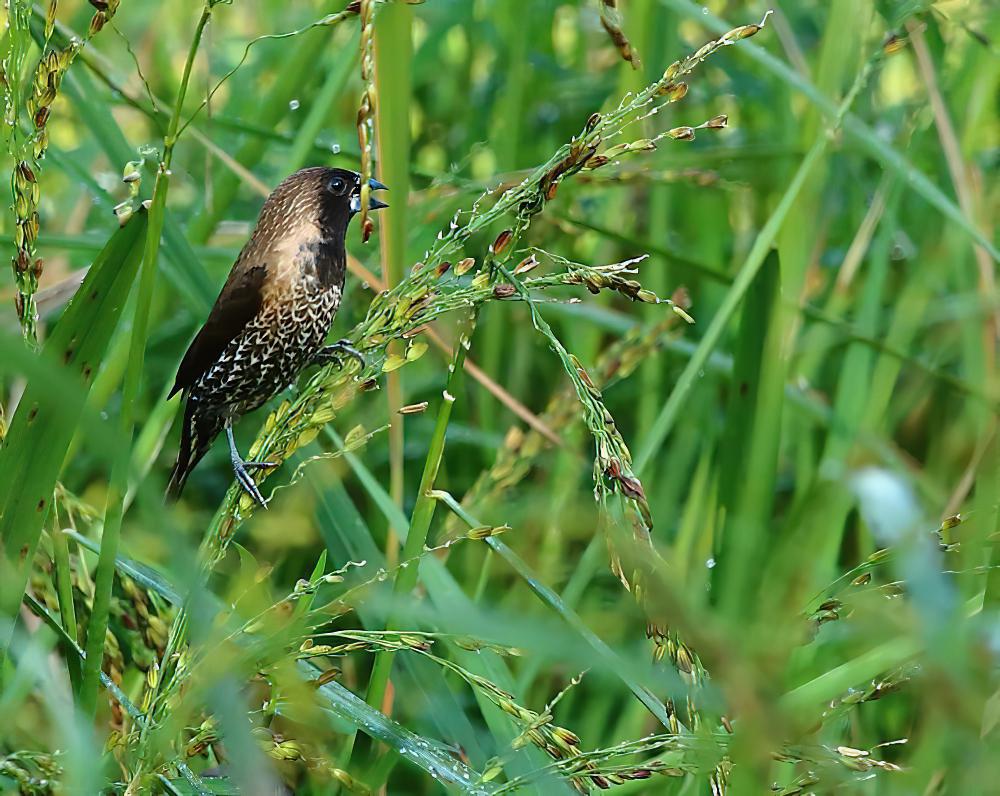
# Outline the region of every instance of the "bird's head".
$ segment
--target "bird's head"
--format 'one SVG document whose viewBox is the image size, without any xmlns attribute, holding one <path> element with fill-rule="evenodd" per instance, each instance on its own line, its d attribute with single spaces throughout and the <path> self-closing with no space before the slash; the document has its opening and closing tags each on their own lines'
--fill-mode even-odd
<svg viewBox="0 0 1000 796">
<path fill-rule="evenodd" d="M 361 211 L 362 193 L 362 175 L 352 171 L 341 169 L 329 169 L 325 179 L 323 189 L 329 202 L 338 205 L 345 204 L 350 217 Z M 370 189 L 369 193 L 368 206 L 369 211 L 378 210 L 389 205 L 372 195 L 370 191 L 381 190 L 388 190 L 385 185 L 374 179 L 369 179 L 368 184 Z"/>
<path fill-rule="evenodd" d="M 289 176 L 279 184 L 265 202 L 254 234 L 261 246 L 267 240 L 304 235 L 315 225 L 325 230 L 330 237 L 343 239 L 350 221 L 361 209 L 361 175 L 350 170 L 317 166 L 302 169 Z M 384 208 L 388 205 L 374 196 L 372 191 L 386 190 L 386 186 L 376 180 L 369 180 L 368 205 L 369 211 Z"/>
</svg>

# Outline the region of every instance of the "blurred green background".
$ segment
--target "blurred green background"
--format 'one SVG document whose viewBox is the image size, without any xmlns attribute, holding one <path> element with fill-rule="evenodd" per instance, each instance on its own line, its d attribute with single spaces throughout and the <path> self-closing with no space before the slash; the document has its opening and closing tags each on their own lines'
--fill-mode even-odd
<svg viewBox="0 0 1000 796">
<path fill-rule="evenodd" d="M 634 279 L 685 307 L 696 323 L 614 293 L 548 291 L 536 307 L 588 371 L 630 450 L 653 515 L 652 541 L 664 560 L 644 598 L 671 633 L 654 663 L 643 610 L 610 570 L 605 533 L 630 535 L 628 522 L 594 504 L 593 444 L 561 366 L 521 301 L 490 301 L 481 312 L 467 359 L 479 368 L 459 383 L 435 487 L 463 500 L 478 524 L 511 527 L 501 538 L 563 602 L 554 613 L 523 571 L 478 539 L 427 555 L 401 627 L 468 636 L 520 650 L 518 656 L 479 654 L 440 639 L 433 653 L 508 690 L 517 704 L 538 712 L 581 672 L 588 672 L 554 707 L 554 723 L 577 734 L 585 751 L 668 732 L 629 687 L 638 683 L 683 724 L 683 740 L 616 760 L 633 774 L 654 759 L 675 771 L 615 783 L 611 756 L 594 758 L 603 775 L 573 779 L 580 789 L 614 784 L 621 793 L 805 793 L 993 793 L 1000 770 L 996 726 L 1000 718 L 998 535 L 996 222 L 1000 187 L 1000 9 L 990 1 L 844 0 L 757 3 L 624 0 L 603 9 L 638 53 L 638 69 L 621 59 L 597 0 L 430 0 L 376 5 L 374 53 L 378 100 L 374 173 L 392 189 L 369 244 L 352 227 L 347 250 L 376 277 L 396 284 L 482 192 L 514 186 L 582 129 L 588 117 L 659 79 L 668 65 L 730 29 L 768 19 L 761 33 L 715 54 L 689 77 L 686 97 L 635 123 L 608 147 L 728 115 L 726 129 L 706 129 L 568 178 L 517 245 L 537 248 L 591 266 L 649 254 Z M 297 167 L 322 164 L 358 169 L 359 27 L 356 17 L 248 45 L 256 37 L 307 28 L 345 3 L 237 1 L 215 5 L 194 62 L 182 121 L 237 67 L 178 138 L 150 315 L 120 550 L 180 586 L 191 585 L 195 552 L 233 477 L 223 442 L 197 468 L 179 505 L 164 509 L 160 497 L 177 446 L 176 401 L 164 402 L 178 363 L 252 228 L 265 194 Z M 326 550 L 328 571 L 364 559 L 348 586 L 399 560 L 398 536 L 410 524 L 451 358 L 433 346 L 421 360 L 380 378 L 381 390 L 362 393 L 265 485 L 288 484 L 299 463 L 333 450 L 356 425 L 377 433 L 347 457 L 314 460 L 245 525 L 209 588 L 243 620 L 287 594 Z M 139 199 L 151 196 L 156 164 L 201 5 L 125 0 L 64 74 L 48 120 L 49 148 L 39 170 L 40 339 L 49 336 L 76 284 L 117 226 L 112 209 L 129 198 L 124 165 L 142 160 Z M 164 734 L 188 744 L 211 713 L 222 736 L 185 758 L 196 773 L 221 763 L 241 792 L 272 792 L 248 774 L 275 766 L 296 793 L 331 793 L 339 771 L 388 794 L 441 792 L 431 773 L 365 739 L 349 755 L 346 724 L 276 717 L 253 664 L 227 681 L 218 662 L 191 676 L 195 695 Z M 139 758 L 151 761 L 137 792 L 197 792 L 162 746 L 138 742 L 102 697 L 96 724 L 63 722 L 70 699 L 62 658 L 19 635 L 1 699 L 0 753 L 61 751 L 65 780 L 89 793 L 129 782 Z M 490 788 L 552 762 L 532 738 L 517 750 L 518 725 L 440 661 L 407 650 L 396 656 L 387 713 L 481 773 L 501 762 Z M 130 303 L 103 359 L 48 522 L 98 541 L 110 480 L 106 441 L 115 436 L 130 339 Z M 116 582 L 105 669 L 137 705 L 174 614 L 162 597 Z M 387 587 L 356 593 L 332 628 L 380 630 L 392 606 Z M 354 272 L 332 334 L 336 340 L 364 318 L 375 290 Z M 52 42 L 86 33 L 97 4 L 59 1 Z M 364 698 L 374 657 L 367 648 L 338 657 L 339 682 Z M 32 592 L 58 615 L 48 530 L 31 577 Z M 86 615 L 96 558 L 70 543 L 78 610 Z M 27 372 L 10 357 L 0 365 L 4 418 L 10 424 Z M 0 283 L 0 322 L 8 352 L 17 336 L 13 278 Z M 427 542 L 436 545 L 468 528 L 439 502 Z M 571 793 L 569 773 L 550 770 L 522 792 Z M 481 259 L 507 220 L 468 241 L 464 254 Z M 236 427 L 245 451 L 268 414 L 263 409 Z M 277 763 L 283 738 L 303 744 L 306 757 Z M 456 341 L 458 313 L 434 325 L 450 347 Z M 687 648 L 709 672 L 692 690 Z M 0 223 L 4 244 L 14 252 L 14 209 Z M 47 674 L 21 680 L 31 653 Z M 277 677 L 290 694 L 300 687 L 291 668 Z M 7 123 L 30 124 L 12 97 Z M 427 401 L 427 412 L 402 416 L 399 407 Z M 38 62 L 38 41 L 28 44 L 25 70 Z M 620 657 L 600 654 L 589 631 Z"/>
</svg>

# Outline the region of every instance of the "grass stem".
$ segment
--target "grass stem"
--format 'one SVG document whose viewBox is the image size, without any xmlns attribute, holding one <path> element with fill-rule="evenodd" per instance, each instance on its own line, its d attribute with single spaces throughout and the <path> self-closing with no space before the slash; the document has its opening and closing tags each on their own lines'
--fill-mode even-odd
<svg viewBox="0 0 1000 796">
<path fill-rule="evenodd" d="M 157 265 L 165 215 L 171 163 L 183 104 L 201 39 L 212 13 L 213 1 L 209 0 L 203 8 L 193 35 L 164 145 L 163 155 L 154 186 L 143 258 L 140 268 L 139 285 L 123 391 L 119 423 L 123 437 L 132 441 L 137 411 L 137 404 L 142 378 L 150 312 L 156 278 Z M 95 712 L 114 577 L 115 559 L 118 551 L 129 473 L 130 451 L 116 458 L 112 470 L 99 559 L 95 579 L 94 603 L 87 630 L 86 653 L 80 691 L 80 707 L 84 714 L 92 716 Z"/>
</svg>

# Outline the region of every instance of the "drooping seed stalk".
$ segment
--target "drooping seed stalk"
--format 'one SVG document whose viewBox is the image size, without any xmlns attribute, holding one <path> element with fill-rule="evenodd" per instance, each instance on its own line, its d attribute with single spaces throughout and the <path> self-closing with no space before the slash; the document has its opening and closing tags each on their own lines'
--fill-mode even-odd
<svg viewBox="0 0 1000 796">
<path fill-rule="evenodd" d="M 38 176 L 49 143 L 47 123 L 65 73 L 85 45 L 116 13 L 121 0 L 106 0 L 93 14 L 85 40 L 72 39 L 62 48 L 49 48 L 48 44 L 55 25 L 56 1 L 50 0 L 45 19 L 43 53 L 32 75 L 30 92 L 24 100 L 29 132 L 21 141 L 19 134 L 21 106 L 20 70 L 31 36 L 28 28 L 32 14 L 31 3 L 11 1 L 9 15 L 9 45 L 5 82 L 9 81 L 5 99 L 5 126 L 9 130 L 8 148 L 16 163 L 11 180 L 15 221 L 14 232 L 16 252 L 12 260 L 16 289 L 15 306 L 23 337 L 33 345 L 37 344 L 37 310 L 34 297 L 43 268 L 43 261 L 35 255 L 40 225 L 38 210 L 40 195 Z"/>
<path fill-rule="evenodd" d="M 217 0 L 207 0 L 199 18 L 190 47 L 164 143 L 163 157 L 158 170 L 149 211 L 149 223 L 140 275 L 128 360 L 123 389 L 120 423 L 123 439 L 133 439 L 137 399 L 140 391 L 148 326 L 171 172 L 170 167 L 179 129 L 180 117 L 194 62 L 203 34 Z M 115 563 L 128 484 L 129 454 L 125 453 L 117 457 L 112 470 L 101 547 L 95 582 L 94 605 L 88 626 L 85 661 L 80 696 L 81 709 L 85 715 L 94 715 L 105 636 L 107 630 Z"/>
<path fill-rule="evenodd" d="M 373 232 L 373 223 L 369 215 L 370 186 L 369 181 L 372 176 L 372 131 L 375 112 L 377 91 L 374 76 L 374 16 L 375 0 L 360 0 L 360 66 L 362 89 L 357 116 L 357 129 L 361 160 L 360 166 L 361 186 L 359 223 L 363 242 L 367 242 Z"/>
<path fill-rule="evenodd" d="M 638 53 L 624 32 L 622 25 L 622 16 L 618 7 L 618 0 L 600 0 L 601 23 L 624 61 L 629 63 L 633 69 L 640 69 L 640 64 Z"/>
</svg>

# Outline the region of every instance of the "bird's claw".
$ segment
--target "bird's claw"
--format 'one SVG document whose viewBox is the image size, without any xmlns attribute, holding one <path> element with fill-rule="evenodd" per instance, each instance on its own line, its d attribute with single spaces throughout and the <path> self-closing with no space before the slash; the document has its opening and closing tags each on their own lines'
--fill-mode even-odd
<svg viewBox="0 0 1000 796">
<path fill-rule="evenodd" d="M 346 339 L 342 339 L 331 345 L 323 347 L 316 358 L 316 362 L 320 364 L 335 363 L 338 368 L 343 368 L 344 364 L 343 359 L 345 356 L 355 359 L 359 365 L 359 370 L 363 370 L 366 367 L 367 363 L 362 353 L 353 346 Z"/>
<path fill-rule="evenodd" d="M 236 480 L 245 491 L 263 508 L 267 509 L 267 501 L 261 493 L 249 471 L 279 466 L 274 462 L 244 461 L 235 444 L 231 422 L 226 423 L 226 432 L 230 448 L 231 460 Z"/>
<path fill-rule="evenodd" d="M 247 492 L 253 499 L 257 503 L 263 508 L 267 509 L 267 501 L 263 496 L 254 480 L 250 474 L 250 469 L 256 469 L 271 465 L 271 463 L 255 462 L 244 462 L 240 459 L 234 458 L 232 462 L 234 472 L 236 479 L 245 492 Z"/>
</svg>

